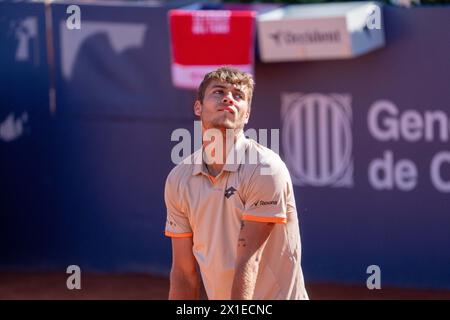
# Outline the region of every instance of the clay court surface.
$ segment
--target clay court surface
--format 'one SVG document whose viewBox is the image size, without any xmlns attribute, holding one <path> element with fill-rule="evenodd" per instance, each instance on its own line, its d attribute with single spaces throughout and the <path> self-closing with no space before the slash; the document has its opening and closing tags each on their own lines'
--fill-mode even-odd
<svg viewBox="0 0 450 320">
<path fill-rule="evenodd" d="M 169 281 L 167 277 L 154 276 L 146 274 L 104 274 L 82 273 L 81 280 L 81 290 L 68 290 L 66 286 L 67 274 L 63 273 L 46 273 L 0 272 L 0 299 L 36 299 L 40 300 L 59 299 L 85 299 L 89 300 L 93 299 L 154 300 L 163 300 L 167 299 L 169 287 Z M 450 291 L 390 288 L 386 287 L 379 290 L 368 290 L 365 286 L 309 283 L 307 287 L 311 299 L 318 300 L 328 299 L 347 300 L 361 299 L 365 300 L 396 299 L 408 300 L 413 299 L 450 299 Z M 206 297 L 203 292 L 203 300 Z"/>
</svg>

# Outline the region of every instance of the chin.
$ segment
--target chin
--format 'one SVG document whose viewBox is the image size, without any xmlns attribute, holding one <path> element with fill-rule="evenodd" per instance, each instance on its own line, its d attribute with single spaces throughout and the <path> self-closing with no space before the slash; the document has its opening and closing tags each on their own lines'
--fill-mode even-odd
<svg viewBox="0 0 450 320">
<path fill-rule="evenodd" d="M 223 119 L 216 119 L 216 121 L 213 121 L 211 124 L 213 128 L 222 129 L 242 129 L 244 126 L 244 124 L 240 122 L 229 120 L 231 119 L 221 118 Z"/>
<path fill-rule="evenodd" d="M 215 128 L 222 129 L 234 129 L 236 128 L 236 124 L 230 121 L 224 120 L 226 121 L 219 121 L 215 123 L 213 123 L 213 127 Z"/>
</svg>

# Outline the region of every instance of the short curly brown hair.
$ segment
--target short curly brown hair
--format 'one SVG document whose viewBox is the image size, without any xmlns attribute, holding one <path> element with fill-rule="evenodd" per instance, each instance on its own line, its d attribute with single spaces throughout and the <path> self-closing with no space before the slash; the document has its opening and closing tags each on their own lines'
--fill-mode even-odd
<svg viewBox="0 0 450 320">
<path fill-rule="evenodd" d="M 245 88 L 247 92 L 247 98 L 249 109 L 251 104 L 255 83 L 251 74 L 238 70 L 239 69 L 224 66 L 217 69 L 206 74 L 204 78 L 199 86 L 197 94 L 197 100 L 203 102 L 205 91 L 211 81 L 216 80 L 226 83 L 237 85 L 241 86 Z"/>
</svg>

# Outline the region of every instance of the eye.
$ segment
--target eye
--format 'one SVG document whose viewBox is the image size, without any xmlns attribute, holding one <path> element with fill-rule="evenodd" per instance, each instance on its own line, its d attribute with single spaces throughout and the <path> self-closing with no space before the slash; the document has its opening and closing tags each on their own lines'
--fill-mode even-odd
<svg viewBox="0 0 450 320">
<path fill-rule="evenodd" d="M 223 92 L 223 90 L 221 89 L 217 89 L 212 92 L 215 94 L 222 94 Z"/>
<path fill-rule="evenodd" d="M 239 99 L 240 100 L 244 99 L 244 98 L 243 94 L 238 93 L 238 94 L 233 95 L 235 96 L 235 99 Z"/>
</svg>

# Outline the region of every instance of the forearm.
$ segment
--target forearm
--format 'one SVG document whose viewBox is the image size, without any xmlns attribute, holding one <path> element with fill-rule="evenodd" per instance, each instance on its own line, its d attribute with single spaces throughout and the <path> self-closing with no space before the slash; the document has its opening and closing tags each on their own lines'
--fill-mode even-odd
<svg viewBox="0 0 450 320">
<path fill-rule="evenodd" d="M 231 297 L 232 300 L 252 300 L 259 268 L 259 263 L 253 258 L 251 258 L 246 261 L 237 265 L 233 282 Z"/>
<path fill-rule="evenodd" d="M 170 281 L 169 300 L 198 300 L 200 295 L 200 281 L 199 276 L 197 272 L 195 272 L 188 274 L 181 272 L 172 270 L 170 276 Z"/>
</svg>

